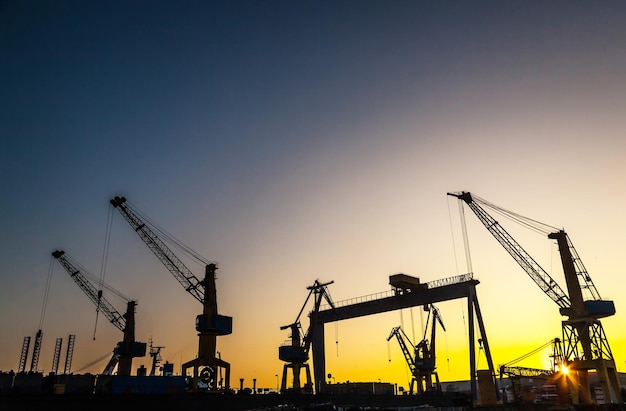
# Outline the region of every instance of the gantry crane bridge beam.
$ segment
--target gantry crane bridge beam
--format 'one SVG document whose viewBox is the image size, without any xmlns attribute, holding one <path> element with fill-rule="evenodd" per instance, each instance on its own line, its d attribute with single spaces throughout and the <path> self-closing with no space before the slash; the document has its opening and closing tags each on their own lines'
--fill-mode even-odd
<svg viewBox="0 0 626 411">
<path fill-rule="evenodd" d="M 327 323 L 376 314 L 445 301 L 468 297 L 469 293 L 469 288 L 474 287 L 479 284 L 479 280 L 471 279 L 470 280 L 449 284 L 434 288 L 428 288 L 421 291 L 386 296 L 376 299 L 351 304 L 341 305 L 337 303 L 334 309 L 321 309 L 318 314 L 317 319 L 317 323 Z"/>
<path fill-rule="evenodd" d="M 312 346 L 315 385 L 323 392 L 326 386 L 326 377 L 324 334 L 324 325 L 328 323 L 408 308 L 463 298 L 467 298 L 468 320 L 468 330 L 470 374 L 469 378 L 473 395 L 477 398 L 477 389 L 476 332 L 474 326 L 478 324 L 484 351 L 493 382 L 494 395 L 498 395 L 497 388 L 496 375 L 491 355 L 486 332 L 476 293 L 476 286 L 480 283 L 469 275 L 455 276 L 453 281 L 440 281 L 441 286 L 432 287 L 428 286 L 415 288 L 414 290 L 396 290 L 396 294 L 376 299 L 344 305 L 337 303 L 333 309 L 320 310 L 317 315 Z"/>
</svg>

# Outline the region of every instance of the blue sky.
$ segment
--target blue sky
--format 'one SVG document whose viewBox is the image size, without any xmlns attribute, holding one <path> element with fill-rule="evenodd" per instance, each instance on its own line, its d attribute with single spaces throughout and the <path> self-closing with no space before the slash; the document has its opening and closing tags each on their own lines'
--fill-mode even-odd
<svg viewBox="0 0 626 411">
<path fill-rule="evenodd" d="M 623 218 L 626 98 L 625 6 L 620 2 L 554 1 L 550 2 L 290 1 L 75 2 L 5 1 L 0 6 L 0 102 L 1 166 L 0 309 L 0 370 L 16 369 L 23 336 L 36 333 L 52 250 L 63 249 L 97 274 L 101 267 L 109 198 L 122 195 L 203 256 L 219 263 L 218 300 L 221 313 L 233 316 L 233 334 L 218 341 L 223 358 L 232 363 L 233 380 L 257 378 L 269 387 L 282 369 L 276 349 L 288 336 L 278 328 L 293 321 L 313 280 L 335 281 L 329 292 L 338 300 L 386 290 L 389 274 L 404 272 L 428 281 L 464 272 L 462 248 L 450 215 L 459 212 L 445 193 L 467 189 L 503 207 L 567 230 L 602 294 L 615 300 L 620 318 L 620 295 L 614 291 L 621 275 Z M 137 300 L 138 338 L 165 346 L 163 357 L 177 364 L 193 357 L 197 346 L 193 322 L 199 308 L 118 216 L 114 223 L 105 281 Z M 494 322 L 523 323 L 529 315 L 555 311 L 546 331 L 516 348 L 524 354 L 560 332 L 560 318 L 552 304 L 477 223 L 470 237 L 474 273 L 480 280 L 485 315 Z M 48 370 L 54 337 L 77 333 L 76 366 L 110 349 L 119 337 L 116 329 L 100 320 L 97 341 L 91 341 L 94 317 L 89 301 L 56 265 L 46 312 L 41 367 Z M 397 314 L 365 325 L 342 324 L 337 331 L 347 347 L 331 366 L 340 380 L 404 379 L 404 370 L 388 365 L 386 337 L 399 320 Z M 452 324 L 457 318 L 459 336 L 448 333 L 450 357 L 465 344 L 458 304 L 441 315 Z M 380 368 L 355 370 L 347 352 L 369 352 L 373 362 L 382 357 Z M 626 336 L 613 317 L 605 322 L 610 341 L 626 350 Z M 516 357 L 512 342 L 492 326 L 504 362 Z M 529 290 L 514 303 L 498 299 L 511 288 Z M 450 371 L 449 378 L 464 378 L 464 360 L 458 360 L 460 372 Z M 503 270 L 520 285 L 501 284 Z M 501 303 L 511 303 L 508 319 L 502 318 Z M 256 355 L 248 354 L 250 341 L 257 341 Z M 371 335 L 372 324 L 380 324 L 380 336 Z M 529 242 L 551 247 L 545 238 Z"/>
</svg>

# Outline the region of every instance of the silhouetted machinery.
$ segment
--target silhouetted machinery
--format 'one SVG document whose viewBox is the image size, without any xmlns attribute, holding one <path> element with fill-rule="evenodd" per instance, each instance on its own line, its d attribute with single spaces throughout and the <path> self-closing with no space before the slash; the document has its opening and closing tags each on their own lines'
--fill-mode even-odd
<svg viewBox="0 0 626 411">
<path fill-rule="evenodd" d="M 526 402 L 522 388 L 522 378 L 543 379 L 545 384 L 552 384 L 556 385 L 559 381 L 560 371 L 567 371 L 562 369 L 563 363 L 563 354 L 561 342 L 559 338 L 554 338 L 541 346 L 525 354 L 520 357 L 499 366 L 500 381 L 506 377 L 511 381 L 509 398 L 505 398 L 506 402 Z M 550 356 L 552 359 L 552 364 L 550 369 L 540 369 L 513 365 L 535 354 L 544 352 L 548 346 L 552 346 L 552 353 Z"/>
<path fill-rule="evenodd" d="M 135 341 L 135 313 L 136 301 L 129 300 L 120 293 L 109 287 L 106 288 L 113 292 L 127 301 L 127 309 L 124 315 L 120 314 L 107 299 L 103 297 L 103 291 L 96 288 L 87 277 L 81 273 L 76 262 L 66 255 L 64 251 L 57 250 L 51 253 L 55 259 L 60 263 L 74 281 L 96 306 L 97 312 L 102 312 L 109 321 L 116 327 L 123 332 L 123 341 L 119 342 L 114 349 L 113 353 L 102 374 L 111 375 L 117 365 L 117 375 L 131 375 L 132 365 L 132 359 L 135 357 L 141 357 L 145 356 L 146 350 L 146 343 L 139 342 Z"/>
<path fill-rule="evenodd" d="M 414 387 L 417 382 L 417 393 L 422 394 L 428 392 L 434 392 L 441 393 L 441 387 L 436 368 L 436 323 L 437 321 L 445 332 L 445 327 L 442 321 L 437 308 L 432 305 L 424 305 L 424 310 L 428 312 L 427 325 L 424 331 L 424 335 L 421 341 L 415 346 L 400 326 L 393 328 L 387 340 L 391 340 L 395 335 L 412 375 L 410 386 L 409 393 L 413 394 Z M 431 331 L 430 340 L 427 339 L 428 325 L 431 322 Z M 409 349 L 410 345 L 413 349 L 413 355 Z"/>
<path fill-rule="evenodd" d="M 155 376 L 156 374 L 156 369 L 157 367 L 160 363 L 162 359 L 161 354 L 161 349 L 166 347 L 162 346 L 154 346 L 153 343 L 152 339 L 150 339 L 150 344 L 149 348 L 150 350 L 149 352 L 152 359 L 151 365 L 151 369 L 149 375 L 151 376 Z"/>
<path fill-rule="evenodd" d="M 35 337 L 35 341 L 33 349 L 33 354 L 31 360 L 30 372 L 37 372 L 38 367 L 38 363 L 40 355 L 43 335 L 43 331 L 40 327 L 37 332 Z M 18 373 L 25 372 L 26 370 L 26 365 L 31 338 L 30 336 L 25 336 L 23 342 L 18 368 Z"/>
<path fill-rule="evenodd" d="M 184 376 L 189 368 L 193 369 L 191 391 L 204 390 L 214 392 L 230 389 L 230 364 L 216 356 L 216 350 L 217 336 L 228 335 L 232 333 L 232 317 L 218 315 L 215 281 L 216 264 L 206 260 L 152 224 L 154 231 L 148 224 L 149 219 L 140 217 L 138 210 L 131 207 L 125 198 L 116 196 L 109 202 L 113 207 L 117 208 L 133 229 L 150 249 L 185 289 L 190 294 L 203 305 L 203 313 L 196 316 L 196 330 L 199 336 L 198 357 L 182 365 L 182 372 Z M 170 249 L 155 231 L 179 246 L 197 260 L 205 264 L 205 276 L 201 282 Z M 218 381 L 218 371 L 224 370 L 225 374 L 224 381 Z"/>
<path fill-rule="evenodd" d="M 287 382 L 288 370 L 291 369 L 293 374 L 292 392 L 300 394 L 313 394 L 313 386 L 309 364 L 307 362 L 309 358 L 309 352 L 313 336 L 314 325 L 316 321 L 316 316 L 319 310 L 323 298 L 334 309 L 334 304 L 326 287 L 334 282 L 321 283 L 316 279 L 313 285 L 307 287 L 309 293 L 294 323 L 280 327 L 280 330 L 291 329 L 290 345 L 284 345 L 279 347 L 279 359 L 286 362 L 283 369 L 281 389 L 281 393 L 287 392 Z M 302 329 L 300 321 L 300 317 L 304 310 L 310 297 L 314 294 L 314 307 L 309 314 L 310 324 L 306 334 L 302 335 Z M 306 383 L 301 388 L 300 377 L 300 372 L 304 367 L 306 375 Z"/>
<path fill-rule="evenodd" d="M 568 318 L 562 322 L 563 348 L 564 362 L 571 375 L 575 374 L 576 379 L 568 377 L 572 402 L 591 404 L 591 391 L 588 378 L 588 370 L 595 370 L 605 398 L 614 403 L 622 403 L 620 386 L 615 361 L 599 318 L 615 315 L 614 301 L 602 300 L 571 241 L 565 231 L 531 220 L 493 205 L 468 192 L 447 193 L 465 202 L 488 230 L 535 282 L 559 307 L 560 314 Z M 500 224 L 483 209 L 479 203 L 515 220 L 542 232 L 557 242 L 561 258 L 568 294 L 566 294 L 541 266 L 514 240 Z"/>
</svg>

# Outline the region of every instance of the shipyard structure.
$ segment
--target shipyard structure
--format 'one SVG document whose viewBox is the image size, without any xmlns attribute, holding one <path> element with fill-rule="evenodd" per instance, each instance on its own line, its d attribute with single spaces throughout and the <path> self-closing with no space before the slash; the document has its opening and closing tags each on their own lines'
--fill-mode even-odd
<svg viewBox="0 0 626 411">
<path fill-rule="evenodd" d="M 358 409 L 362 407 L 400 410 L 409 407 L 499 408 L 518 409 L 545 408 L 624 409 L 624 375 L 618 371 L 601 319 L 616 314 L 614 303 L 601 297 L 566 232 L 507 211 L 468 192 L 447 193 L 470 209 L 489 232 L 555 305 L 562 319 L 560 336 L 550 341 L 552 366 L 548 369 L 534 369 L 510 363 L 495 365 L 477 295 L 478 281 L 471 272 L 422 283 L 419 278 L 401 273 L 389 275 L 389 291 L 334 302 L 328 288 L 334 281 L 322 282 L 318 280 L 306 287 L 308 294 L 294 321 L 279 328 L 290 333 L 287 343 L 278 347 L 278 357 L 284 364 L 280 387 L 273 391 L 245 388 L 242 380 L 238 387 L 230 381 L 230 364 L 216 353 L 216 338 L 233 333 L 232 318 L 218 313 L 215 283 L 217 265 L 192 252 L 206 266 L 202 280 L 193 274 L 166 243 L 168 237 L 122 197 L 115 197 L 110 202 L 112 208 L 120 212 L 133 230 L 186 291 L 201 304 L 202 312 L 197 315 L 194 328 L 198 334 L 198 355 L 182 365 L 182 375 L 174 375 L 172 364 L 166 363 L 156 371 L 160 361 L 160 347 L 135 340 L 134 325 L 135 300 L 129 299 L 124 313 L 119 313 L 107 299 L 103 290 L 90 282 L 82 267 L 63 250 L 53 250 L 52 256 L 111 323 L 122 332 L 122 340 L 113 348 L 111 358 L 101 374 L 73 374 L 70 368 L 75 339 L 70 334 L 66 344 L 65 367 L 59 367 L 63 341 L 56 339 L 53 371 L 46 376 L 37 371 L 42 335 L 41 325 L 34 342 L 29 371 L 26 366 L 30 349 L 30 336 L 24 339 L 17 372 L 0 372 L 0 409 L 35 409 L 45 401 L 70 409 L 109 407 L 123 399 L 126 404 L 144 402 L 190 409 L 211 404 L 211 409 L 238 410 L 267 409 Z M 387 340 L 397 342 L 411 375 L 409 389 L 400 391 L 394 384 L 382 382 L 333 383 L 326 371 L 324 333 L 325 324 L 418 306 L 429 314 L 421 341 L 412 341 L 400 326 L 392 326 Z M 438 330 L 446 331 L 437 303 L 460 299 L 466 304 L 469 373 L 466 380 L 451 382 L 439 381 L 435 351 Z M 545 233 L 558 247 L 566 285 L 565 291 L 488 212 L 487 208 Z M 131 376 L 133 358 L 145 356 L 147 352 L 152 358 L 152 369 L 140 368 Z M 486 356 L 486 367 L 478 369 L 476 353 L 480 350 Z M 308 316 L 308 324 L 303 324 L 302 315 Z"/>
</svg>

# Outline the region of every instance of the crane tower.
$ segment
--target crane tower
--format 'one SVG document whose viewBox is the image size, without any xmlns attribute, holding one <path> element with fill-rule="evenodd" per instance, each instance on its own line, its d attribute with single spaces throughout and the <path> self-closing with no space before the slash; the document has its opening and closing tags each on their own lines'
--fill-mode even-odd
<svg viewBox="0 0 626 411">
<path fill-rule="evenodd" d="M 148 224 L 148 219 L 140 217 L 138 210 L 130 206 L 125 197 L 117 196 L 110 200 L 110 204 L 118 210 L 142 240 L 184 288 L 189 293 L 203 305 L 203 313 L 196 316 L 196 328 L 199 338 L 197 358 L 182 364 L 182 372 L 184 376 L 190 367 L 193 371 L 191 391 L 205 390 L 213 392 L 230 390 L 230 364 L 216 356 L 217 336 L 228 335 L 232 333 L 232 317 L 224 316 L 218 314 L 215 282 L 217 265 L 205 260 L 195 253 L 192 253 L 195 258 L 205 263 L 205 274 L 203 280 L 199 280 L 165 243 L 161 236 L 167 237 L 164 233 L 157 228 L 153 230 Z M 225 382 L 217 381 L 217 369 L 223 369 L 225 373 Z M 162 235 L 157 235 L 158 230 Z"/>
<path fill-rule="evenodd" d="M 577 381 L 569 380 L 571 396 L 574 403 L 591 403 L 591 394 L 588 377 L 588 373 L 591 369 L 596 371 L 605 398 L 621 404 L 621 391 L 615 361 L 599 318 L 615 315 L 614 301 L 603 300 L 598 292 L 571 241 L 564 230 L 559 230 L 544 224 L 541 226 L 550 228 L 546 232 L 548 238 L 557 241 L 568 292 L 567 295 L 549 275 L 480 204 L 520 220 L 521 216 L 490 204 L 486 201 L 468 192 L 447 193 L 463 202 L 469 207 L 488 230 L 543 291 L 549 297 L 558 305 L 560 314 L 568 318 L 562 321 L 563 351 L 565 365 L 577 374 Z"/>
</svg>

